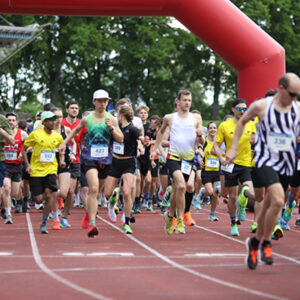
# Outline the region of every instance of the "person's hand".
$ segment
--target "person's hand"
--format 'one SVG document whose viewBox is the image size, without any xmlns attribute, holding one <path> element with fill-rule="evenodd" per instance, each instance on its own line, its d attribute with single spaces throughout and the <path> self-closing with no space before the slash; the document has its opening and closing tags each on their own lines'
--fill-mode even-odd
<svg viewBox="0 0 300 300">
<path fill-rule="evenodd" d="M 225 160 L 226 164 L 232 164 L 234 161 L 236 157 L 237 153 L 237 151 L 233 149 L 230 149 L 226 154 L 226 158 Z M 223 164 L 222 161 L 221 163 Z"/>
<path fill-rule="evenodd" d="M 105 123 L 110 130 L 112 130 L 113 126 L 113 123 L 111 118 L 106 118 L 105 121 Z"/>
</svg>

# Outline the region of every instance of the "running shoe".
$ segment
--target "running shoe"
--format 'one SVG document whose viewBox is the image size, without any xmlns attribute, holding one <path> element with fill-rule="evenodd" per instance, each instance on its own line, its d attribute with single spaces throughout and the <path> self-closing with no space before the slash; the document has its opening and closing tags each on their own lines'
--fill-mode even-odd
<svg viewBox="0 0 300 300">
<path fill-rule="evenodd" d="M 243 207 L 241 206 L 239 200 L 237 203 L 238 208 L 237 212 L 237 216 L 240 221 L 245 221 L 246 217 L 245 207 Z"/>
<path fill-rule="evenodd" d="M 89 225 L 88 233 L 88 237 L 93 237 L 99 234 L 99 231 L 97 227 L 95 226 L 97 225 Z"/>
<path fill-rule="evenodd" d="M 183 219 L 184 223 L 188 226 L 192 226 L 197 224 L 196 223 L 192 217 L 191 216 L 190 212 L 186 212 L 185 214 L 184 212 Z"/>
<path fill-rule="evenodd" d="M 113 194 L 109 199 L 109 201 L 112 205 L 113 207 L 117 202 L 119 196 L 120 190 L 120 188 L 118 187 L 114 189 Z"/>
<path fill-rule="evenodd" d="M 141 213 L 141 204 L 139 199 L 138 202 L 135 203 L 135 206 L 134 213 L 138 214 L 136 213 Z"/>
<path fill-rule="evenodd" d="M 23 204 L 19 203 L 19 201 L 18 201 L 14 211 L 15 214 L 21 213 L 22 211 L 22 205 Z"/>
<path fill-rule="evenodd" d="M 261 261 L 262 261 L 266 264 L 271 265 L 273 264 L 272 247 L 272 246 L 271 242 L 267 242 L 269 243 L 264 243 L 261 247 L 260 251 L 261 255 Z"/>
<path fill-rule="evenodd" d="M 275 225 L 272 235 L 272 239 L 278 240 L 278 239 L 283 237 L 284 234 L 282 228 L 281 229 L 280 225 L 276 224 L 278 225 Z"/>
<path fill-rule="evenodd" d="M 48 216 L 49 219 L 52 219 L 53 217 L 53 215 L 51 211 Z"/>
<path fill-rule="evenodd" d="M 117 216 L 115 212 L 114 205 L 114 203 L 113 205 L 111 201 L 108 205 L 108 218 L 112 223 L 116 223 L 117 219 Z"/>
<path fill-rule="evenodd" d="M 224 197 L 223 198 L 223 203 L 228 204 L 229 200 L 229 198 L 230 197 L 226 196 Z"/>
<path fill-rule="evenodd" d="M 53 224 L 52 230 L 61 230 L 60 223 L 60 221 L 55 221 Z"/>
<path fill-rule="evenodd" d="M 282 216 L 279 220 L 279 224 L 283 231 L 284 230 L 290 230 L 290 226 L 288 224 L 284 219 Z"/>
<path fill-rule="evenodd" d="M 47 228 L 45 223 L 42 223 L 40 226 L 40 233 L 43 234 L 48 234 Z"/>
<path fill-rule="evenodd" d="M 245 191 L 248 191 L 249 190 L 249 186 L 246 184 L 242 186 L 240 196 L 239 194 L 238 202 L 242 208 L 245 208 L 247 205 L 248 201 L 248 197 L 245 196 Z"/>
<path fill-rule="evenodd" d="M 173 227 L 173 231 L 175 231 L 177 223 L 177 218 L 175 217 L 173 217 L 172 225 Z"/>
<path fill-rule="evenodd" d="M 163 199 L 163 203 L 162 205 L 166 207 L 169 207 L 170 205 L 170 198 L 173 190 L 172 186 L 168 186 Z"/>
<path fill-rule="evenodd" d="M 131 213 L 130 215 L 130 223 L 135 223 L 136 222 L 135 218 Z"/>
<path fill-rule="evenodd" d="M 239 235 L 237 224 L 233 224 L 235 225 L 231 225 L 231 230 L 230 235 L 233 236 L 239 236 L 240 234 Z"/>
<path fill-rule="evenodd" d="M 193 198 L 192 204 L 193 202 L 194 209 L 199 210 L 201 209 L 201 206 L 197 199 L 197 198 L 196 194 Z"/>
<path fill-rule="evenodd" d="M 300 227 L 300 218 L 296 220 L 295 225 Z"/>
<path fill-rule="evenodd" d="M 86 212 L 84 217 L 81 222 L 81 226 L 83 229 L 87 229 L 89 225 L 89 219 L 88 212 Z"/>
<path fill-rule="evenodd" d="M 131 228 L 128 224 L 125 224 L 124 227 L 124 233 L 127 234 L 132 234 L 133 232 Z"/>
<path fill-rule="evenodd" d="M 123 213 L 121 218 L 122 224 L 123 225 L 125 225 L 125 213 Z"/>
<path fill-rule="evenodd" d="M 173 227 L 173 217 L 171 217 L 168 215 L 168 211 L 164 213 L 164 219 L 165 223 L 164 228 L 165 232 L 170 235 L 172 234 L 174 230 Z"/>
<path fill-rule="evenodd" d="M 152 203 L 152 199 L 149 199 L 148 202 L 147 207 L 147 211 L 153 211 Z"/>
<path fill-rule="evenodd" d="M 258 225 L 257 222 L 254 221 L 250 227 L 250 231 L 251 233 L 255 233 L 257 229 Z"/>
<path fill-rule="evenodd" d="M 177 223 L 175 230 L 175 233 L 184 234 L 185 234 L 185 229 L 183 219 L 179 219 L 178 218 Z"/>
<path fill-rule="evenodd" d="M 256 247 L 254 247 L 252 242 L 250 241 L 252 240 L 251 238 L 247 238 L 245 242 L 246 247 L 248 255 L 247 255 L 246 259 L 246 263 L 249 269 L 256 269 L 258 261 L 258 246 Z"/>
<path fill-rule="evenodd" d="M 35 204 L 35 208 L 38 210 L 42 210 L 44 207 L 43 203 L 37 204 L 36 202 Z"/>
<path fill-rule="evenodd" d="M 60 224 L 61 228 L 69 228 L 72 226 L 67 222 L 69 221 L 65 218 L 61 218 Z"/>
<path fill-rule="evenodd" d="M 217 218 L 214 212 L 210 212 L 210 214 L 208 220 L 211 221 L 219 221 L 218 216 Z"/>
<path fill-rule="evenodd" d="M 292 201 L 290 204 L 290 201 L 287 207 L 284 212 L 283 217 L 284 221 L 289 222 L 291 219 L 293 214 L 293 210 L 296 205 L 296 201 Z"/>
<path fill-rule="evenodd" d="M 4 222 L 4 224 L 13 224 L 12 217 L 10 214 L 9 216 L 7 216 Z"/>
<path fill-rule="evenodd" d="M 147 199 L 143 199 L 142 206 L 142 208 L 147 208 L 148 206 L 148 200 Z"/>
</svg>

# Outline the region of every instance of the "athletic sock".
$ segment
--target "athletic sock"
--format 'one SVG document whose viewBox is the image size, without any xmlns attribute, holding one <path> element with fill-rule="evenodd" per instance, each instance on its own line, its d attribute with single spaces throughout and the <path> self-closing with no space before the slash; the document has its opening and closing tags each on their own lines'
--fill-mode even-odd
<svg viewBox="0 0 300 300">
<path fill-rule="evenodd" d="M 259 240 L 255 237 L 251 238 L 251 245 L 254 249 L 258 249 L 259 244 Z"/>
<path fill-rule="evenodd" d="M 149 193 L 145 193 L 144 195 L 144 199 L 149 200 L 149 196 L 150 198 Z"/>
<path fill-rule="evenodd" d="M 58 211 L 53 211 L 53 221 L 55 222 L 59 221 Z"/>
<path fill-rule="evenodd" d="M 140 202 L 140 197 L 136 197 L 135 200 L 135 204 L 139 204 Z"/>
<path fill-rule="evenodd" d="M 7 217 L 11 215 L 11 207 L 7 207 L 9 208 L 5 208 L 6 215 Z"/>
<path fill-rule="evenodd" d="M 129 225 L 130 221 L 130 217 L 125 217 L 125 224 Z"/>
<path fill-rule="evenodd" d="M 48 219 L 49 218 L 45 218 L 44 215 L 44 213 L 41 214 L 43 215 L 41 215 L 43 223 L 46 224 L 46 223 Z"/>
<path fill-rule="evenodd" d="M 189 212 L 190 210 L 191 204 L 193 199 L 194 193 L 195 192 L 191 193 L 187 192 L 185 194 L 185 209 L 184 213 Z"/>
<path fill-rule="evenodd" d="M 89 224 L 92 225 L 96 225 L 96 222 L 94 221 L 90 221 Z"/>
<path fill-rule="evenodd" d="M 237 224 L 236 223 L 236 216 L 232 217 L 230 217 L 231 221 L 231 225 Z"/>
</svg>

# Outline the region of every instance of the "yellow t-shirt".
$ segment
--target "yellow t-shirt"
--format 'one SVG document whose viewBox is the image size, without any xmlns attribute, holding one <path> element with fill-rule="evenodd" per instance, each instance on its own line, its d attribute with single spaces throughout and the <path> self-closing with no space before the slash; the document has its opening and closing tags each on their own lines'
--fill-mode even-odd
<svg viewBox="0 0 300 300">
<path fill-rule="evenodd" d="M 246 125 L 243 133 L 239 141 L 237 155 L 234 163 L 241 166 L 251 167 L 251 150 L 250 137 L 252 133 L 256 131 L 256 127 L 253 121 L 249 121 Z M 218 130 L 216 141 L 221 144 L 225 141 L 226 147 L 226 154 L 230 148 L 232 144 L 233 139 L 236 127 L 236 124 L 233 119 L 230 119 L 221 123 Z"/>
<path fill-rule="evenodd" d="M 211 154 L 211 150 L 213 146 L 213 142 L 212 144 L 206 137 L 206 141 L 203 150 L 205 155 L 204 160 L 205 166 L 204 170 L 207 171 L 218 171 L 220 166 L 220 162 L 217 156 Z"/>
<path fill-rule="evenodd" d="M 52 131 L 51 134 L 47 134 L 43 128 L 38 130 L 32 131 L 24 143 L 25 146 L 32 147 L 33 151 L 30 164 L 32 171 L 31 177 L 44 177 L 50 174 L 57 174 L 58 164 L 56 156 L 57 149 L 63 141 L 63 139 L 61 135 L 55 131 Z"/>
</svg>

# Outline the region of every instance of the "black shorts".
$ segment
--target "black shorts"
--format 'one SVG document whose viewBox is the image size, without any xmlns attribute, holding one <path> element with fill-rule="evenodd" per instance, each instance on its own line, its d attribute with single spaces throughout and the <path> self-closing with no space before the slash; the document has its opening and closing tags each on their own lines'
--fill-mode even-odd
<svg viewBox="0 0 300 300">
<path fill-rule="evenodd" d="M 138 168 L 140 171 L 141 175 L 145 176 L 143 177 L 147 176 L 147 174 L 150 168 L 150 161 L 148 157 L 141 157 L 143 158 L 138 158 L 139 163 L 138 164 Z"/>
<path fill-rule="evenodd" d="M 207 183 L 212 183 L 220 181 L 220 172 L 218 171 L 202 171 L 201 178 L 202 176 L 202 184 L 205 185 Z"/>
<path fill-rule="evenodd" d="M 65 172 L 69 172 L 70 173 L 71 172 L 70 167 L 70 165 L 64 168 L 60 168 L 62 167 L 58 166 L 58 174 L 65 173 Z"/>
<path fill-rule="evenodd" d="M 260 167 L 262 168 L 256 168 L 256 171 L 257 177 L 259 181 L 262 186 L 267 188 L 271 185 L 275 183 L 281 183 L 282 186 L 285 192 L 286 192 L 291 181 L 292 177 L 293 176 L 289 176 L 281 175 L 275 171 L 272 167 L 264 166 Z"/>
<path fill-rule="evenodd" d="M 253 167 L 252 166 L 251 176 L 254 188 L 261 188 L 265 186 L 260 182 L 260 181 L 258 177 L 257 170 L 257 168 Z"/>
<path fill-rule="evenodd" d="M 87 161 L 83 162 L 83 168 L 85 176 L 87 172 L 87 171 L 91 169 L 96 169 L 98 172 L 98 178 L 101 179 L 105 179 L 108 175 L 109 170 L 111 165 L 108 165 L 100 164 L 96 161 Z M 79 165 L 80 167 L 80 164 Z"/>
<path fill-rule="evenodd" d="M 247 181 L 251 181 L 251 167 L 239 166 L 241 165 L 234 164 L 233 172 L 231 173 L 227 172 L 223 170 L 223 172 L 225 176 L 225 187 L 230 187 L 237 186 L 240 184 L 238 183 L 243 183 Z"/>
<path fill-rule="evenodd" d="M 3 187 L 3 183 L 5 175 L 6 165 L 5 161 L 0 161 L 0 188 Z"/>
<path fill-rule="evenodd" d="M 181 171 L 181 161 L 179 161 L 172 159 L 167 159 L 167 164 L 166 164 L 169 171 L 169 174 L 172 178 L 173 173 L 178 170 Z M 191 172 L 196 172 L 196 167 L 194 162 L 193 160 L 188 162 L 192 163 L 192 168 Z M 188 181 L 190 175 L 182 173 L 186 182 Z"/>
<path fill-rule="evenodd" d="M 83 166 L 83 163 L 79 164 L 81 165 L 81 169 L 80 182 L 80 186 L 83 187 L 88 187 L 88 183 L 86 178 Z"/>
<path fill-rule="evenodd" d="M 159 164 L 159 174 L 162 175 L 169 175 L 169 172 L 167 167 L 166 164 Z"/>
<path fill-rule="evenodd" d="M 155 164 L 156 164 L 155 168 L 152 168 L 152 165 L 151 168 L 151 176 L 156 178 L 157 177 L 159 176 L 159 160 L 157 159 L 158 160 L 154 160 Z"/>
<path fill-rule="evenodd" d="M 291 179 L 290 185 L 292 186 L 290 187 L 296 188 L 300 186 L 300 160 L 299 158 L 296 162 L 295 172 Z M 299 163 L 299 168 L 298 166 Z"/>
<path fill-rule="evenodd" d="M 20 164 L 8 164 L 7 162 L 6 166 L 5 177 L 9 178 L 14 182 L 20 182 L 22 178 L 22 165 Z"/>
<path fill-rule="evenodd" d="M 30 177 L 29 184 L 30 182 L 30 189 L 33 196 L 37 196 L 42 194 L 44 193 L 46 188 L 47 188 L 55 192 L 58 190 L 57 181 L 57 175 L 55 174 L 50 174 L 44 177 Z"/>
<path fill-rule="evenodd" d="M 81 168 L 80 163 L 75 163 L 77 164 L 70 164 L 70 168 L 71 178 L 76 179 L 76 178 L 80 178 L 81 174 Z"/>
<path fill-rule="evenodd" d="M 126 159 L 118 159 L 114 157 L 113 156 L 112 164 L 109 172 L 108 175 L 115 178 L 121 178 L 122 175 L 128 173 L 135 174 L 136 166 L 135 158 L 134 157 Z"/>
<path fill-rule="evenodd" d="M 28 174 L 26 170 L 26 166 L 24 162 L 22 164 L 22 179 L 24 180 L 28 180 L 28 182 L 30 178 L 30 174 Z"/>
</svg>

